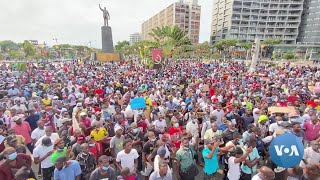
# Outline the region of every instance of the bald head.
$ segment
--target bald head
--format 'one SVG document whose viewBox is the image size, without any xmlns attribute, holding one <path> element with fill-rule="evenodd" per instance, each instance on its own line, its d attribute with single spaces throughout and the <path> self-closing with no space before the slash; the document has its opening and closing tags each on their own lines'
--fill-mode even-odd
<svg viewBox="0 0 320 180">
<path fill-rule="evenodd" d="M 260 169 L 261 176 L 259 177 L 263 180 L 271 180 L 275 178 L 275 174 L 273 170 L 265 166 L 262 166 Z"/>
</svg>

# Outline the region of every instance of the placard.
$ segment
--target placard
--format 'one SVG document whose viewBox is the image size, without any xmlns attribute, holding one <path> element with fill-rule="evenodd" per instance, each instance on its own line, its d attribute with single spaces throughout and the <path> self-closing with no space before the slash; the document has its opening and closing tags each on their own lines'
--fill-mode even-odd
<svg viewBox="0 0 320 180">
<path fill-rule="evenodd" d="M 146 102 L 144 98 L 133 98 L 135 99 L 131 99 L 130 103 L 131 109 L 141 109 L 146 107 Z"/>
</svg>

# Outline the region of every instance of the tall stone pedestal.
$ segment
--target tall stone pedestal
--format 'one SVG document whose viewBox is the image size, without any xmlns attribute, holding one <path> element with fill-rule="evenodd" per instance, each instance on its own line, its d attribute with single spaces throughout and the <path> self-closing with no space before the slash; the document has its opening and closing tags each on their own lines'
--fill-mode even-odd
<svg viewBox="0 0 320 180">
<path fill-rule="evenodd" d="M 102 52 L 105 53 L 114 53 L 113 41 L 112 34 L 112 30 L 110 26 L 103 26 L 101 27 L 102 39 Z"/>
</svg>

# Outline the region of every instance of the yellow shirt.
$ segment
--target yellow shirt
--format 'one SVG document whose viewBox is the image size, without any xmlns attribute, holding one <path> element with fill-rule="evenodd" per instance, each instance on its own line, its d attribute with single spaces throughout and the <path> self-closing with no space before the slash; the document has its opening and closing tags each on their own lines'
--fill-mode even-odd
<svg viewBox="0 0 320 180">
<path fill-rule="evenodd" d="M 212 131 L 212 129 L 209 129 L 205 132 L 204 139 L 212 139 L 216 137 L 214 136 L 221 136 L 222 135 L 222 131 L 218 130 L 215 132 Z"/>
<path fill-rule="evenodd" d="M 51 99 L 49 98 L 47 99 L 42 99 L 43 104 L 47 106 L 51 105 Z"/>
<path fill-rule="evenodd" d="M 97 131 L 96 129 L 92 130 L 90 134 L 91 136 L 92 137 L 93 137 L 95 141 L 99 141 L 103 139 L 107 136 L 108 136 L 108 133 L 106 129 L 102 127 L 103 128 L 101 128 Z"/>
</svg>

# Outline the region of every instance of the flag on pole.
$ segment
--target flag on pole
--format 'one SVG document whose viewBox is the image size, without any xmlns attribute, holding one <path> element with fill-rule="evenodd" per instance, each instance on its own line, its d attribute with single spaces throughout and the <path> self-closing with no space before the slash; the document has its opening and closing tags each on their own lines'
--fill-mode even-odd
<svg viewBox="0 0 320 180">
<path fill-rule="evenodd" d="M 152 49 L 152 60 L 155 61 L 156 64 L 160 64 L 160 63 L 162 59 L 162 50 L 160 49 Z"/>
</svg>

